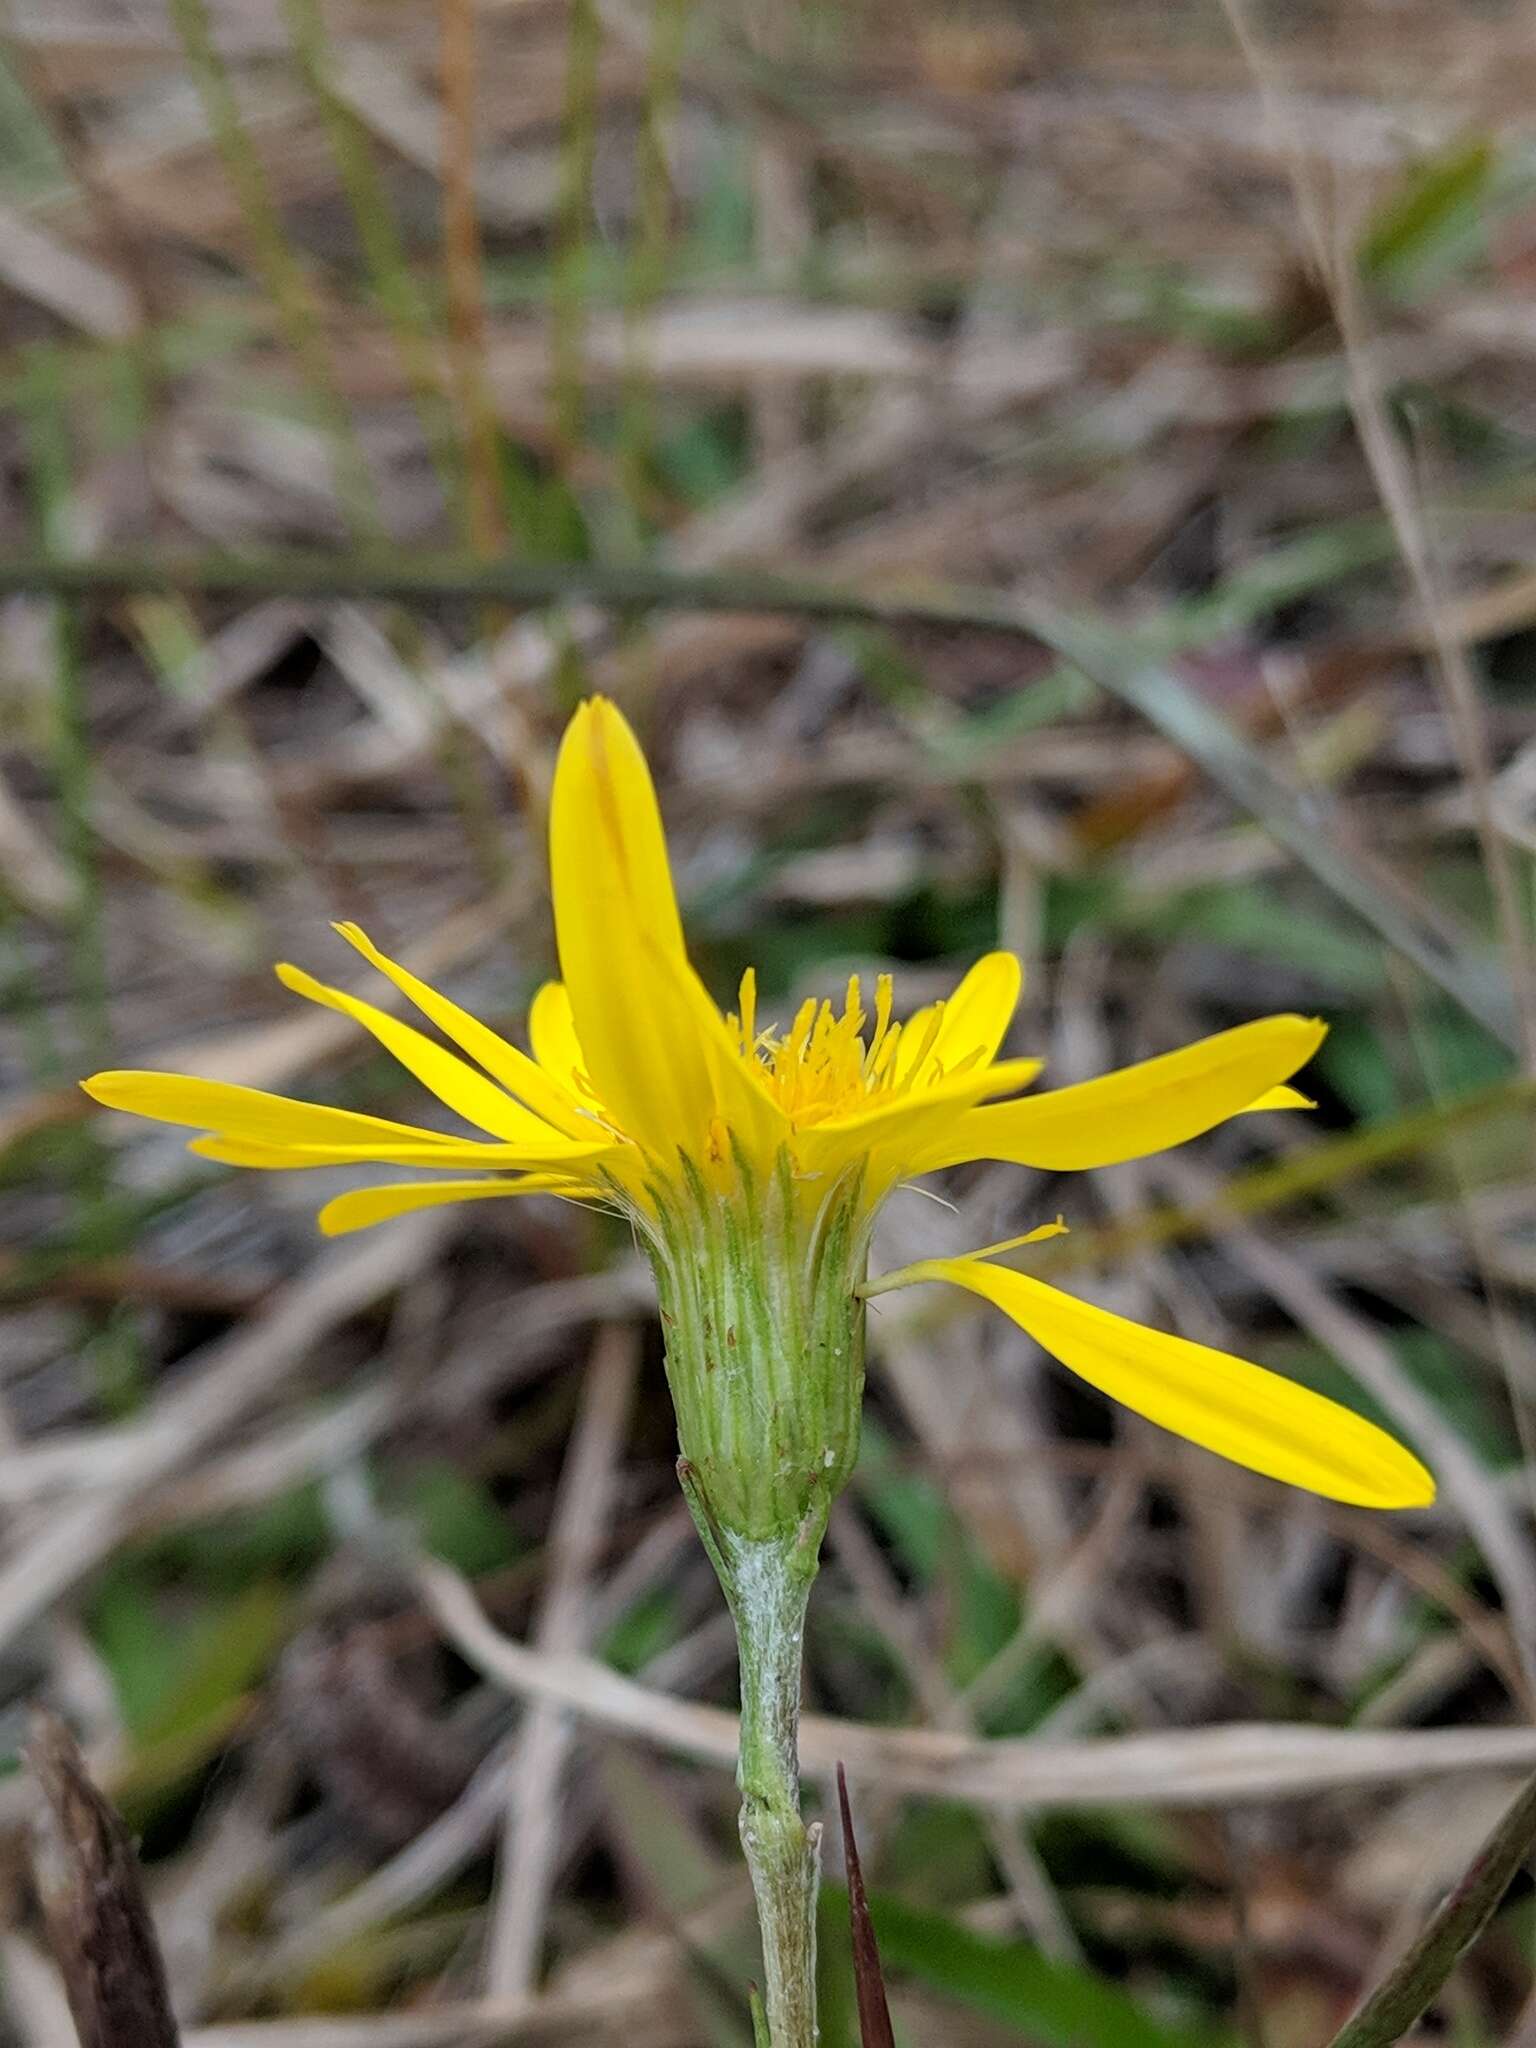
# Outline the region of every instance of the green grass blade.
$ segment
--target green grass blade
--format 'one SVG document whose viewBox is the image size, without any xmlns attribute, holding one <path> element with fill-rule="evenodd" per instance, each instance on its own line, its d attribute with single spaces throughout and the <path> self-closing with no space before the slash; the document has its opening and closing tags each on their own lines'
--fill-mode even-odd
<svg viewBox="0 0 1536 2048">
<path fill-rule="evenodd" d="M 1534 1779 L 1514 1802 L 1462 1878 L 1417 1939 L 1377 1989 L 1334 2038 L 1329 2048 L 1389 2048 L 1404 2037 L 1422 2016 L 1448 1980 L 1458 1960 L 1488 1923 L 1508 1887 L 1536 1848 L 1536 1783 Z"/>
</svg>

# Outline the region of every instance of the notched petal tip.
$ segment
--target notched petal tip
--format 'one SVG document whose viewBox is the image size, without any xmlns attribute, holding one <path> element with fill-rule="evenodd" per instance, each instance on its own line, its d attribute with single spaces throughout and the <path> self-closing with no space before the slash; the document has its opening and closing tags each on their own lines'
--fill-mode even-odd
<svg viewBox="0 0 1536 2048">
<path fill-rule="evenodd" d="M 628 721 L 615 699 L 603 692 L 593 692 L 581 699 L 571 721 L 574 726 L 588 723 L 612 721 L 627 725 Z"/>
<path fill-rule="evenodd" d="M 557 774 L 562 763 L 569 769 L 579 757 L 584 757 L 582 764 L 590 773 L 596 757 L 605 756 L 608 745 L 613 740 L 639 745 L 630 722 L 614 700 L 604 695 L 592 695 L 581 700 L 568 722 L 562 735 L 557 755 Z"/>
</svg>

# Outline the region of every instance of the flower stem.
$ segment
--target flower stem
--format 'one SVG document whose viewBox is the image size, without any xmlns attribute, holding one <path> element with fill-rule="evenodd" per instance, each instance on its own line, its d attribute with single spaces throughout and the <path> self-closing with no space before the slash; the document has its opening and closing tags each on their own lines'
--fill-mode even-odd
<svg viewBox="0 0 1536 2048">
<path fill-rule="evenodd" d="M 741 1712 L 738 1777 L 741 1794 L 740 1831 L 756 1897 L 764 1957 L 766 2004 L 771 2048 L 813 2048 L 817 2038 L 815 1968 L 820 1826 L 806 1827 L 800 1814 L 798 1736 L 805 1614 L 816 1567 L 816 1547 L 798 1539 L 753 1541 L 727 1538 L 722 1548 L 731 1577 L 727 1589 L 739 1639 Z"/>
<path fill-rule="evenodd" d="M 677 1466 L 683 1493 L 731 1609 L 738 1639 L 741 1709 L 737 1776 L 742 1798 L 739 1828 L 756 1898 L 764 1961 L 767 2012 L 753 1995 L 755 2048 L 816 2048 L 816 1906 L 820 1872 L 820 1823 L 807 1828 L 800 1815 L 798 1738 L 805 1616 L 827 1518 L 824 1509 L 791 1535 L 754 1540 L 721 1528 L 715 1521 L 687 1459 Z"/>
</svg>

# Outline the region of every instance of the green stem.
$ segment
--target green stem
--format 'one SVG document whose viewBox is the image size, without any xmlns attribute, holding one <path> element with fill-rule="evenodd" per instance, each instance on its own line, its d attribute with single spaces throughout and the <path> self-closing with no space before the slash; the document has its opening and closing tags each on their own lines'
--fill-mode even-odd
<svg viewBox="0 0 1536 2048">
<path fill-rule="evenodd" d="M 817 1545 L 799 1536 L 756 1541 L 723 1534 L 721 1548 L 728 1574 L 725 1586 L 739 1640 L 741 1709 L 738 1782 L 742 1797 L 740 1831 L 756 1898 L 763 1949 L 768 2030 L 771 2048 L 813 2048 L 817 2038 L 815 1968 L 820 1826 L 806 1827 L 800 1812 L 798 1738 L 805 1615 L 817 1564 Z"/>
</svg>

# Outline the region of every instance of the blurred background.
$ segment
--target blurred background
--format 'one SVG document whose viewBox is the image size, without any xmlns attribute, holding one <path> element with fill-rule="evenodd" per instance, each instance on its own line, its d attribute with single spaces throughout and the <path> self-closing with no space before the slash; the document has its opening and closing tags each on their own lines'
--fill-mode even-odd
<svg viewBox="0 0 1536 2048">
<path fill-rule="evenodd" d="M 0 1751 L 15 1756 L 33 1700 L 63 1711 L 139 1840 L 187 2043 L 219 2048 L 520 2042 L 743 2048 L 753 1929 L 717 1709 L 735 1697 L 730 1626 L 683 1509 L 648 1283 L 629 1241 L 602 1218 L 534 1202 L 449 1209 L 327 1246 L 312 1214 L 357 1174 L 238 1174 L 186 1156 L 179 1134 L 94 1112 L 73 1081 L 106 1065 L 175 1067 L 408 1118 L 423 1102 L 353 1025 L 283 993 L 274 959 L 363 988 L 330 920 L 345 918 L 509 1032 L 551 966 L 541 819 L 558 731 L 588 688 L 624 704 L 655 762 L 698 962 L 718 995 L 755 959 L 765 1019 L 880 968 L 915 1007 L 999 942 L 1029 966 L 1013 1050 L 1046 1053 L 1057 1084 L 1278 1008 L 1327 1016 L 1313 1115 L 1248 1117 L 1175 1155 L 1068 1182 L 980 1167 L 891 1202 L 879 1263 L 996 1240 L 1065 1211 L 1051 1274 L 1122 1311 L 1259 1359 L 1391 1423 L 1438 1471 L 1436 1509 L 1378 1518 L 1286 1494 L 1109 1410 L 995 1315 L 905 1295 L 875 1316 L 866 1445 L 812 1606 L 808 1799 L 828 1812 L 827 1765 L 845 1756 L 902 2041 L 1085 2048 L 1299 2047 L 1325 2038 L 1462 1867 L 1536 1751 L 1536 1552 L 1526 1411 L 1536 1384 L 1530 873 L 1536 837 L 1536 173 L 1533 15 L 1504 0 L 919 5 L 917 0 L 6 0 L 0 39 Z M 4 2040 L 73 2040 L 24 1870 L 25 1779 L 0 1779 Z M 1527 2039 L 1536 1900 L 1518 1886 L 1431 2022 L 1460 2044 Z M 839 1831 L 828 1813 L 824 2040 L 854 2041 Z M 444 1590 L 468 1583 L 515 1655 L 484 1642 Z M 750 603 L 719 578 L 785 579 Z"/>
</svg>

